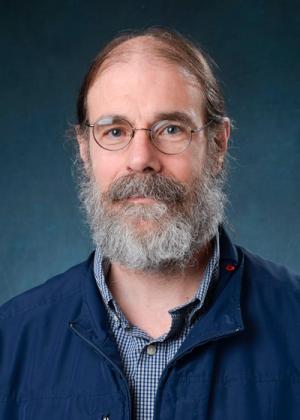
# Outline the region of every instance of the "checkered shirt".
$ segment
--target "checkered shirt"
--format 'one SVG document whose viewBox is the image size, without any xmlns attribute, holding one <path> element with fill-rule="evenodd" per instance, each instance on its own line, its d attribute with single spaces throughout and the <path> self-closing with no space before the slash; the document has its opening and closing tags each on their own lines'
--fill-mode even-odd
<svg viewBox="0 0 300 420">
<path fill-rule="evenodd" d="M 219 240 L 218 235 L 214 241 L 213 254 L 206 268 L 203 278 L 193 299 L 187 303 L 169 311 L 172 320 L 170 330 L 159 338 L 153 339 L 140 329 L 132 324 L 127 320 L 114 299 L 106 283 L 105 276 L 108 274 L 110 263 L 102 258 L 100 249 L 96 248 L 94 263 L 94 272 L 97 284 L 108 313 L 108 322 L 116 341 L 122 361 L 125 375 L 128 381 L 133 402 L 134 418 L 138 420 L 153 420 L 155 397 L 161 375 L 168 363 L 173 359 L 192 327 L 194 322 L 198 317 L 210 284 L 218 276 L 219 264 Z"/>
</svg>

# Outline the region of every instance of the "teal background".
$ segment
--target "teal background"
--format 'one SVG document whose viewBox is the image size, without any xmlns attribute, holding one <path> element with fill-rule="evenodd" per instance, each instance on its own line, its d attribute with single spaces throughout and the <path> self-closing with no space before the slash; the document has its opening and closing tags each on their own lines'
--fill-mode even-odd
<svg viewBox="0 0 300 420">
<path fill-rule="evenodd" d="M 1 54 L 0 83 L 1 88 L 0 113 L 1 128 L 0 179 L 1 194 L 0 217 L 0 302 L 44 281 L 51 276 L 84 259 L 93 247 L 80 213 L 72 176 L 72 148 L 65 135 L 68 126 L 75 121 L 75 101 L 80 84 L 91 60 L 101 46 L 120 30 L 138 28 L 155 24 L 169 25 L 200 42 L 218 64 L 229 115 L 234 119 L 236 127 L 231 140 L 231 170 L 229 186 L 230 204 L 227 212 L 231 234 L 236 242 L 265 257 L 300 271 L 299 245 L 300 241 L 299 213 L 300 155 L 300 53 L 300 3 L 296 1 L 190 1 L 156 1 L 148 2 L 135 0 L 130 2 L 64 1 L 18 1 L 2 2 L 0 19 L 0 50 Z"/>
</svg>

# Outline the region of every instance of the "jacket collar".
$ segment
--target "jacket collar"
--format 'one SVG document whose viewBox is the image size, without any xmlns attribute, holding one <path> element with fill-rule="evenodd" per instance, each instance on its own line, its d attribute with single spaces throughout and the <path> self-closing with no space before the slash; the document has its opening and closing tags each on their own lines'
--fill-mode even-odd
<svg viewBox="0 0 300 420">
<path fill-rule="evenodd" d="M 198 319 L 177 354 L 176 358 L 200 345 L 240 333 L 244 328 L 241 310 L 241 286 L 243 270 L 243 254 L 239 255 L 238 251 L 231 241 L 225 230 L 221 227 L 220 232 L 220 256 L 219 277 L 210 290 L 210 294 L 207 297 L 202 314 Z"/>
<path fill-rule="evenodd" d="M 182 346 L 179 352 L 181 354 L 195 347 L 204 343 L 238 333 L 244 329 L 240 305 L 241 283 L 243 268 L 243 258 L 242 253 L 238 251 L 231 241 L 225 230 L 221 227 L 220 232 L 220 270 L 219 277 L 215 285 L 211 289 L 201 316 L 196 322 Z M 94 252 L 86 262 L 86 268 L 82 277 L 81 282 L 83 301 L 80 313 L 73 323 L 89 341 L 93 342 L 107 357 L 120 367 L 121 363 L 118 350 L 109 328 L 108 323 L 106 310 L 96 283 L 93 270 Z"/>
<path fill-rule="evenodd" d="M 114 339 L 109 328 L 106 309 L 95 280 L 93 267 L 94 257 L 94 251 L 85 263 L 85 271 L 81 278 L 82 302 L 80 311 L 76 319 L 71 321 L 73 326 L 82 337 L 100 350 L 102 354 L 121 369 L 121 361 L 119 352 Z"/>
</svg>

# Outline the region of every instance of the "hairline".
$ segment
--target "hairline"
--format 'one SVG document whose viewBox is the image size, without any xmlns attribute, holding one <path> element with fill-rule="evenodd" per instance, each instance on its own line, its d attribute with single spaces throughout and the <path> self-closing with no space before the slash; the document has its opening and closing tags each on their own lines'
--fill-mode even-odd
<svg viewBox="0 0 300 420">
<path fill-rule="evenodd" d="M 145 57 L 149 56 L 153 61 L 158 60 L 172 66 L 175 66 L 184 76 L 189 78 L 189 83 L 195 85 L 199 91 L 201 98 L 201 102 L 199 105 L 199 110 L 201 113 L 205 112 L 205 103 L 206 99 L 204 93 L 204 86 L 190 70 L 183 64 L 177 60 L 173 59 L 166 54 L 168 44 L 165 42 L 150 35 L 139 35 L 135 37 L 125 40 L 112 49 L 106 58 L 99 66 L 92 78 L 89 84 L 88 89 L 86 92 L 84 104 L 86 112 L 86 116 L 88 116 L 88 100 L 89 92 L 100 76 L 113 66 L 122 63 L 129 65 L 134 56 L 140 57 L 144 56 Z M 138 47 L 138 48 L 127 47 L 125 51 L 121 51 L 118 56 L 119 51 L 125 44 L 136 43 L 140 41 L 143 37 L 145 41 L 150 40 L 152 45 L 144 42 L 146 49 Z"/>
</svg>

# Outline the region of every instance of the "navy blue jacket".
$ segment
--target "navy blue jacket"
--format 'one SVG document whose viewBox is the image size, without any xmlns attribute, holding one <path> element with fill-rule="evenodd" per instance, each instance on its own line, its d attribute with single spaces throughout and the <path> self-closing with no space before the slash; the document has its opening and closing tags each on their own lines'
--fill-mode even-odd
<svg viewBox="0 0 300 420">
<path fill-rule="evenodd" d="M 154 419 L 167 420 L 300 420 L 300 278 L 285 269 L 251 254 L 243 249 L 233 246 L 226 234 L 222 233 L 221 242 L 220 279 L 210 291 L 203 313 L 190 332 L 176 356 L 163 372 L 157 393 Z M 100 297 L 93 274 L 93 254 L 87 261 L 6 303 L 0 310 L 0 420 L 100 420 L 106 418 L 113 420 L 125 420 L 133 418 L 132 414 L 130 394 L 116 346 L 108 328 L 105 309 Z"/>
</svg>

